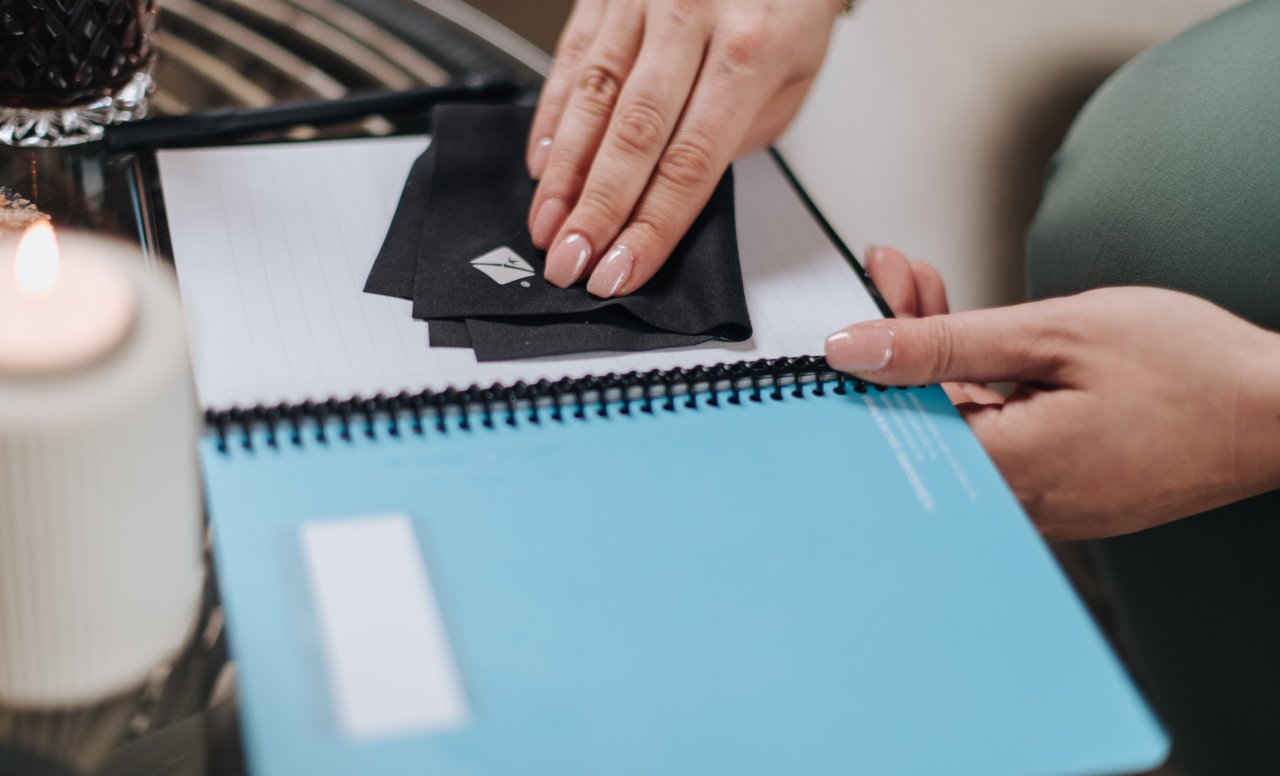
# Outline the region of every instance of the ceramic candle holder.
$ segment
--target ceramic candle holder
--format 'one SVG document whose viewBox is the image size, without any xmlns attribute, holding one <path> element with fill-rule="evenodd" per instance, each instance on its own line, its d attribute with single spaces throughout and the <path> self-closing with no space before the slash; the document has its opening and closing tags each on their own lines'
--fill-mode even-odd
<svg viewBox="0 0 1280 776">
<path fill-rule="evenodd" d="M 25 375 L 0 372 L 0 705 L 16 708 L 53 708 L 90 704 L 134 688 L 182 649 L 195 625 L 202 583 L 201 539 L 203 527 L 196 446 L 200 425 L 176 285 L 168 273 L 144 267 L 136 249 L 83 236 L 58 234 L 63 255 L 83 250 L 117 264 L 136 294 L 133 322 L 115 348 L 89 362 L 59 371 Z M 17 238 L 0 238 L 0 256 L 11 256 Z"/>
</svg>

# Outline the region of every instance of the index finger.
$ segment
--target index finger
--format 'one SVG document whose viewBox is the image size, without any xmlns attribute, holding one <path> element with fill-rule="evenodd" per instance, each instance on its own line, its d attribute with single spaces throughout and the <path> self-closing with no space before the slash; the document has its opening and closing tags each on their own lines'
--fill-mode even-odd
<svg viewBox="0 0 1280 776">
<path fill-rule="evenodd" d="M 541 178 L 546 166 L 555 133 L 572 92 L 572 86 L 583 60 L 590 49 L 603 18 L 605 3 L 601 0 L 578 0 L 557 44 L 552 70 L 542 90 L 531 128 L 526 156 L 530 174 L 535 180 Z"/>
<path fill-rule="evenodd" d="M 650 24 L 633 70 L 624 87 L 576 203 L 563 223 L 547 257 L 545 279 L 564 288 L 576 283 L 597 256 L 593 248 L 608 246 L 623 228 L 650 179 L 691 92 L 703 58 L 702 29 L 687 20 L 663 19 Z M 554 190 L 559 183 L 549 172 L 547 198 L 562 197 L 568 192 Z M 574 246 L 587 246 L 580 252 Z"/>
<path fill-rule="evenodd" d="M 640 199 L 630 221 L 592 273 L 586 290 L 604 299 L 629 294 L 644 285 L 661 268 L 702 211 L 735 156 L 755 118 L 778 85 L 766 75 L 767 65 L 757 38 L 752 35 L 730 35 L 713 43 L 709 55 L 685 110 L 649 184 Z"/>
</svg>

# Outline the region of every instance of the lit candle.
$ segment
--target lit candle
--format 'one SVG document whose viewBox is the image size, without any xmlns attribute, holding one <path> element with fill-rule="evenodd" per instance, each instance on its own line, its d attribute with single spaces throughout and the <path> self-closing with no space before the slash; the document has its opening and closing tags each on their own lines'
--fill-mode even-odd
<svg viewBox="0 0 1280 776">
<path fill-rule="evenodd" d="M 137 305 L 136 294 L 124 269 L 111 259 L 81 250 L 61 255 L 53 227 L 43 219 L 27 228 L 12 255 L 0 262 L 0 374 L 37 375 L 68 370 L 97 361 L 118 346 L 133 325 Z"/>
<path fill-rule="evenodd" d="M 22 236 L 0 239 L 0 707 L 7 709 L 73 708 L 132 691 L 180 652 L 193 631 L 202 595 L 202 509 L 196 444 L 201 428 L 175 279 L 165 267 L 144 264 L 136 246 L 94 235 L 54 231 L 43 219 Z"/>
</svg>

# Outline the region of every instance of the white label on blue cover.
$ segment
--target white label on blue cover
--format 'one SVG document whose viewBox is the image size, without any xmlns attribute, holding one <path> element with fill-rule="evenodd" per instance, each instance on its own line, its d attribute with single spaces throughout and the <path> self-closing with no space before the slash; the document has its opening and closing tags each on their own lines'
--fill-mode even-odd
<svg viewBox="0 0 1280 776">
<path fill-rule="evenodd" d="M 339 727 L 344 737 L 366 741 L 456 729 L 469 723 L 468 705 L 412 523 L 406 515 L 393 514 L 310 522 L 301 527 L 301 542 L 325 653 L 330 688 Z"/>
</svg>

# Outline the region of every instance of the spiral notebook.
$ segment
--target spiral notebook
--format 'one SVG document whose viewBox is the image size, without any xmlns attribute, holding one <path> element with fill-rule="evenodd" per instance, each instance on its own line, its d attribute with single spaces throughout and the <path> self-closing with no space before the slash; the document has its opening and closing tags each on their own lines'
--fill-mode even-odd
<svg viewBox="0 0 1280 776">
<path fill-rule="evenodd" d="M 1168 740 L 1033 529 L 940 388 L 886 390 L 831 374 L 816 354 L 827 331 L 880 313 L 874 292 L 774 155 L 748 158 L 736 170 L 745 281 L 757 337 L 739 346 L 479 365 L 458 350 L 430 354 L 423 330 L 387 300 L 358 295 L 403 177 L 424 141 L 397 140 L 162 153 L 160 159 L 169 223 L 210 429 L 202 449 L 219 576 L 238 676 L 242 723 L 252 774 L 859 774 L 1099 774 L 1143 771 L 1163 759 Z M 327 289 L 317 309 L 299 286 L 317 281 Z"/>
</svg>

